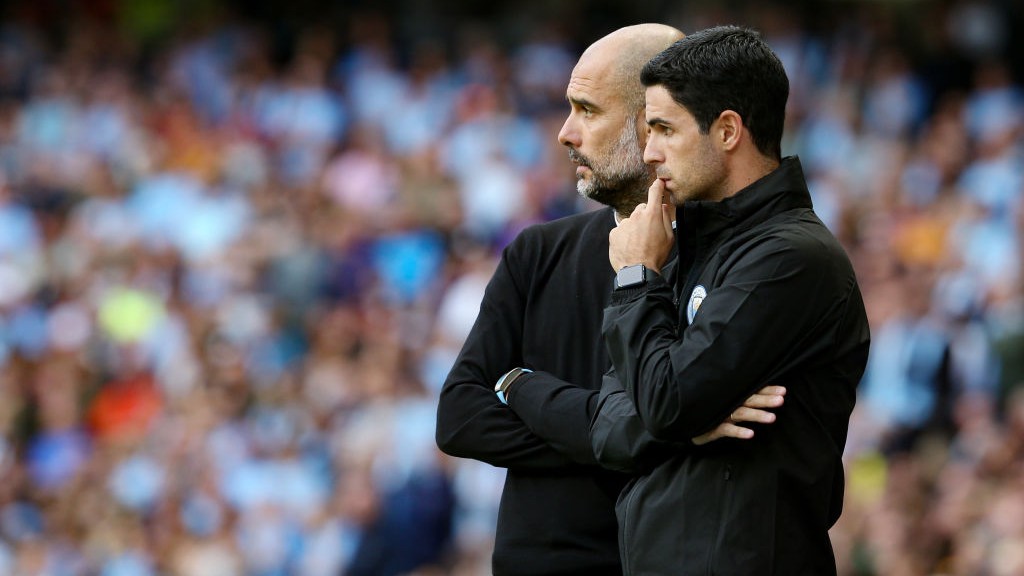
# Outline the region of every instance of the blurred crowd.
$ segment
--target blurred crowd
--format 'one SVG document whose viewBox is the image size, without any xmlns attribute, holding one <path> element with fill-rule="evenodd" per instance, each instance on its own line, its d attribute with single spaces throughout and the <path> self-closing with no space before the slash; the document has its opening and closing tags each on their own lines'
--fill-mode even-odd
<svg viewBox="0 0 1024 576">
<path fill-rule="evenodd" d="M 276 22 L 219 12 L 169 15 L 176 3 L 82 3 L 90 8 L 58 20 L 45 3 L 8 13 L 0 24 L 0 575 L 143 576 L 486 574 L 503 472 L 480 463 L 446 458 L 433 445 L 436 395 L 469 329 L 500 250 L 523 226 L 596 207 L 576 196 L 572 168 L 555 136 L 566 114 L 564 86 L 581 48 L 609 30 L 572 27 L 561 17 L 536 22 L 514 38 L 501 34 L 501 21 L 465 21 L 444 36 L 408 35 L 411 17 L 388 11 L 356 10 L 339 22 L 311 20 L 287 35 Z M 847 496 L 844 514 L 832 533 L 841 575 L 1024 575 L 1024 49 L 1012 26 L 1024 22 L 1023 8 L 1011 2 L 958 0 L 834 5 L 834 18 L 816 18 L 750 1 L 724 10 L 699 3 L 635 17 L 673 24 L 686 31 L 729 21 L 760 28 L 785 63 L 793 83 L 784 153 L 802 157 L 817 211 L 848 248 L 861 279 L 874 340 L 846 450 Z"/>
</svg>

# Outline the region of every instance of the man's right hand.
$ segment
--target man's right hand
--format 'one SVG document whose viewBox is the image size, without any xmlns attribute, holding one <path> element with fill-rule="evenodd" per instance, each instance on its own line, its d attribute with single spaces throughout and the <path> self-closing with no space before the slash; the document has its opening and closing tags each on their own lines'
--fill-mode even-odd
<svg viewBox="0 0 1024 576">
<path fill-rule="evenodd" d="M 672 226 L 672 219 L 675 213 L 675 206 L 664 201 L 665 190 L 663 181 L 655 180 L 648 190 L 648 201 L 637 205 L 629 217 L 621 220 L 609 235 L 609 260 L 613 270 L 617 272 L 623 267 L 636 264 L 644 264 L 647 268 L 659 273 L 661 268 L 668 259 L 674 242 L 674 232 Z"/>
<path fill-rule="evenodd" d="M 748 398 L 743 405 L 734 410 L 729 417 L 714 429 L 706 433 L 692 439 L 693 444 L 700 446 L 721 438 L 729 438 L 748 439 L 754 436 L 753 430 L 739 426 L 738 423 L 745 422 L 770 424 L 775 421 L 776 415 L 766 409 L 783 406 L 786 389 L 781 386 L 766 386 Z"/>
</svg>

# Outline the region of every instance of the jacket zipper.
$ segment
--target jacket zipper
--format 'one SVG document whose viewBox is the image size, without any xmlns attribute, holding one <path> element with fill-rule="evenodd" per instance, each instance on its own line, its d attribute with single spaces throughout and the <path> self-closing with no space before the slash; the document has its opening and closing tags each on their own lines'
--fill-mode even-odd
<svg viewBox="0 0 1024 576">
<path fill-rule="evenodd" d="M 723 475 L 723 490 L 725 493 L 723 496 L 724 505 L 718 510 L 718 525 L 711 552 L 708 558 L 708 566 L 706 572 L 711 576 L 715 576 L 716 572 L 715 569 L 717 557 L 717 553 L 721 548 L 721 542 L 724 532 L 724 523 L 723 516 L 730 503 L 730 485 L 732 474 L 732 465 L 727 463 Z"/>
<path fill-rule="evenodd" d="M 628 562 L 630 557 L 628 546 L 629 540 L 628 536 L 631 526 L 632 509 L 634 501 L 640 485 L 648 477 L 644 476 L 640 476 L 632 486 L 627 496 L 623 510 L 623 519 L 622 528 L 619 535 L 620 556 L 622 560 L 624 576 L 629 576 L 632 572 Z"/>
</svg>

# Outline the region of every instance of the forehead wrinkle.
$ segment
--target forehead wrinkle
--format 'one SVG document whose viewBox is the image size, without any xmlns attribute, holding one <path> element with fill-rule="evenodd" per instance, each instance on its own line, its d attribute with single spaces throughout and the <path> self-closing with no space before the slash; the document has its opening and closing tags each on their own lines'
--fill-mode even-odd
<svg viewBox="0 0 1024 576">
<path fill-rule="evenodd" d="M 598 49 L 591 47 L 582 56 L 573 70 L 568 83 L 567 96 L 572 97 L 582 97 L 595 104 L 600 104 L 606 107 L 611 102 L 615 100 L 614 71 L 612 64 L 613 60 L 607 57 L 606 50 Z"/>
<path fill-rule="evenodd" d="M 580 102 L 585 101 L 595 105 L 595 94 L 599 95 L 600 91 L 600 83 L 596 80 L 584 77 L 573 76 L 570 80 L 567 90 L 567 100 Z"/>
</svg>

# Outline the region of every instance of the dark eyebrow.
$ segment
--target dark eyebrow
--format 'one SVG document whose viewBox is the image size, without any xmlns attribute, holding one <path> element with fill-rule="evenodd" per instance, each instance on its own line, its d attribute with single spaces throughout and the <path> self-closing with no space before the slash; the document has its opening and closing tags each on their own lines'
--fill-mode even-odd
<svg viewBox="0 0 1024 576">
<path fill-rule="evenodd" d="M 660 125 L 668 127 L 671 127 L 671 123 L 661 118 L 656 117 L 646 121 L 648 126 L 652 127 L 656 125 Z"/>
<path fill-rule="evenodd" d="M 580 98 L 568 97 L 567 96 L 567 100 L 572 104 L 585 108 L 593 109 L 595 110 L 600 108 L 592 102 L 588 100 Z"/>
</svg>

